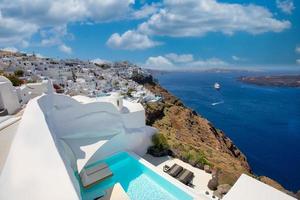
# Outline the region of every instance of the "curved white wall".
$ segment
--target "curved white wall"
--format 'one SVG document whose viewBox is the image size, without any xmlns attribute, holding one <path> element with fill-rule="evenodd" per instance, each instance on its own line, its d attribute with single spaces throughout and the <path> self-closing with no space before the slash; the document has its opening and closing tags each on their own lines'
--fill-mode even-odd
<svg viewBox="0 0 300 200">
<path fill-rule="evenodd" d="M 74 185 L 79 184 L 71 181 L 68 171 L 69 170 L 60 155 L 53 138 L 48 126 L 45 120 L 44 115 L 38 104 L 37 99 L 34 99 L 29 102 L 26 108 L 14 139 L 0 178 L 0 199 L 21 200 L 19 199 L 32 200 L 50 200 L 57 199 L 72 200 L 81 199 L 74 186 Z"/>
<path fill-rule="evenodd" d="M 121 116 L 126 128 L 141 128 L 145 127 L 145 111 L 143 110 L 139 111 L 129 113 L 125 113 L 121 115 Z"/>
<path fill-rule="evenodd" d="M 51 112 L 51 119 L 54 125 L 55 129 L 57 135 L 62 138 L 87 137 L 92 137 L 112 135 L 124 133 L 124 126 L 119 113 L 117 109 L 111 104 L 104 102 L 98 102 L 86 104 L 82 104 L 75 101 L 71 98 L 63 95 L 55 95 L 53 100 L 54 106 Z"/>
<path fill-rule="evenodd" d="M 86 165 L 87 165 L 91 164 L 108 156 L 118 152 L 125 151 L 135 152 L 137 154 L 141 156 L 145 155 L 148 147 L 151 145 L 151 137 L 156 131 L 156 129 L 150 127 L 146 127 L 142 130 L 137 131 L 130 133 L 117 135 L 112 138 L 97 150 L 93 155 L 86 163 Z"/>
</svg>

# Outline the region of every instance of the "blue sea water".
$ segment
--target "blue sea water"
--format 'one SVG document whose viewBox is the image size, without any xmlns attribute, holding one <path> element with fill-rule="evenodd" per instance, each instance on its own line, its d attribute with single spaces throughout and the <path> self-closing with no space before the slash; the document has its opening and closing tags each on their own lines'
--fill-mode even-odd
<svg viewBox="0 0 300 200">
<path fill-rule="evenodd" d="M 237 81 L 238 77 L 244 75 L 262 75 L 271 73 L 235 72 L 218 73 L 214 72 L 170 72 L 170 73 L 155 75 L 161 85 L 183 101 L 185 105 L 195 110 L 201 115 L 210 120 L 217 127 L 225 132 L 243 152 L 246 156 L 255 174 L 268 176 L 274 179 L 290 190 L 296 191 L 300 189 L 300 88 L 284 88 L 260 86 L 250 85 Z M 213 88 L 215 82 L 220 83 L 222 89 L 218 91 Z"/>
</svg>

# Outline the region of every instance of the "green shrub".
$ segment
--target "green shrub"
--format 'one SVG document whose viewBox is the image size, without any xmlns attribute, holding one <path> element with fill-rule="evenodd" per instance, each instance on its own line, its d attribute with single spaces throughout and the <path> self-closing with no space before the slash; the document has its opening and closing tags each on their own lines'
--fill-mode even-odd
<svg viewBox="0 0 300 200">
<path fill-rule="evenodd" d="M 8 75 L 4 74 L 4 76 L 10 80 L 12 82 L 13 86 L 18 86 L 22 85 L 23 81 L 16 76 L 14 75 Z"/>
<path fill-rule="evenodd" d="M 198 150 L 191 149 L 191 151 L 187 146 L 186 149 L 183 151 L 182 151 L 181 155 L 182 159 L 188 162 L 190 162 L 190 161 L 195 163 L 199 163 L 205 165 L 210 165 L 210 164 L 207 159 L 204 153 Z"/>
<path fill-rule="evenodd" d="M 201 152 L 196 153 L 195 157 L 195 161 L 198 163 L 204 164 L 205 166 L 205 164 L 209 165 L 209 163 L 204 153 L 200 151 Z"/>
<path fill-rule="evenodd" d="M 194 159 L 194 155 L 192 151 L 184 151 L 182 154 L 182 156 L 183 160 L 188 161 L 190 161 Z"/>
<path fill-rule="evenodd" d="M 15 76 L 19 77 L 23 77 L 24 75 L 24 71 L 22 70 L 18 70 L 14 71 Z"/>
<path fill-rule="evenodd" d="M 155 134 L 152 137 L 153 146 L 158 149 L 160 150 L 164 150 L 169 149 L 169 145 L 167 141 L 167 140 L 163 134 L 159 133 Z"/>
</svg>

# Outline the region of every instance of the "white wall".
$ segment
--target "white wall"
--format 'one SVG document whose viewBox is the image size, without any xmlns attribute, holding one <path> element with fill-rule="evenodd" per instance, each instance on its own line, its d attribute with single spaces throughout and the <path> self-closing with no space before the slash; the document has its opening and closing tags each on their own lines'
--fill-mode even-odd
<svg viewBox="0 0 300 200">
<path fill-rule="evenodd" d="M 24 104 L 28 103 L 29 99 L 30 101 L 31 93 L 29 91 L 28 87 L 24 85 L 23 86 L 16 88 L 17 93 L 19 100 L 21 103 L 21 104 L 25 105 Z"/>
<path fill-rule="evenodd" d="M 145 112 L 144 110 L 140 110 L 142 111 L 138 111 L 129 113 L 123 113 L 121 116 L 126 128 L 140 128 L 145 126 Z"/>
<path fill-rule="evenodd" d="M 66 167 L 58 151 L 55 143 L 55 139 L 51 133 L 45 120 L 44 115 L 38 104 L 37 98 L 29 102 L 26 108 L 14 139 L 0 178 L 0 199 L 18 200 L 22 199 L 27 200 L 54 200 L 52 199 L 73 200 L 80 199 L 73 184 L 79 184 L 71 181 L 68 171 L 66 170 L 71 168 Z"/>
<path fill-rule="evenodd" d="M 12 85 L 11 83 L 7 82 L 0 82 L 0 98 L 2 99 L 2 103 L 5 109 L 7 109 L 8 113 L 9 114 L 13 114 L 21 107 L 19 102 L 18 99 L 17 93 L 15 89 Z"/>
<path fill-rule="evenodd" d="M 44 82 L 36 83 L 29 83 L 25 85 L 28 87 L 29 92 L 31 92 L 31 98 L 33 98 L 41 95 L 46 92 L 47 92 L 47 85 L 48 81 L 42 81 Z"/>
<path fill-rule="evenodd" d="M 54 95 L 54 108 L 51 112 L 51 119 L 55 125 L 56 133 L 62 138 L 91 137 L 95 137 L 101 135 L 103 136 L 124 133 L 124 126 L 119 113 L 117 109 L 111 104 L 107 102 L 97 102 L 86 104 L 82 104 L 76 101 L 69 96 L 61 95 Z"/>
<path fill-rule="evenodd" d="M 124 151 L 129 151 L 134 152 L 140 156 L 144 156 L 147 152 L 147 148 L 151 145 L 151 139 L 152 135 L 156 132 L 156 129 L 148 127 L 146 127 L 142 130 L 138 130 L 134 132 L 125 134 L 121 134 L 114 137 L 100 148 L 87 163 L 87 165 L 91 164 L 117 152 Z"/>
</svg>

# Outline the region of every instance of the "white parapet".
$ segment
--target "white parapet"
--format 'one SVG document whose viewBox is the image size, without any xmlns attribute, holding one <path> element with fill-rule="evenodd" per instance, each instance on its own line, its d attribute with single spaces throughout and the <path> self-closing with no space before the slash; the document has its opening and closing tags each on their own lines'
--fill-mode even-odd
<svg viewBox="0 0 300 200">
<path fill-rule="evenodd" d="M 16 88 L 17 93 L 19 100 L 22 105 L 27 104 L 31 97 L 31 93 L 26 85 L 22 85 L 22 86 Z"/>
<path fill-rule="evenodd" d="M 48 88 L 48 80 L 44 80 L 44 81 L 36 83 L 30 83 L 26 84 L 26 85 L 28 89 L 31 94 L 31 98 L 32 98 L 42 95 L 42 94 L 47 92 Z"/>
</svg>

